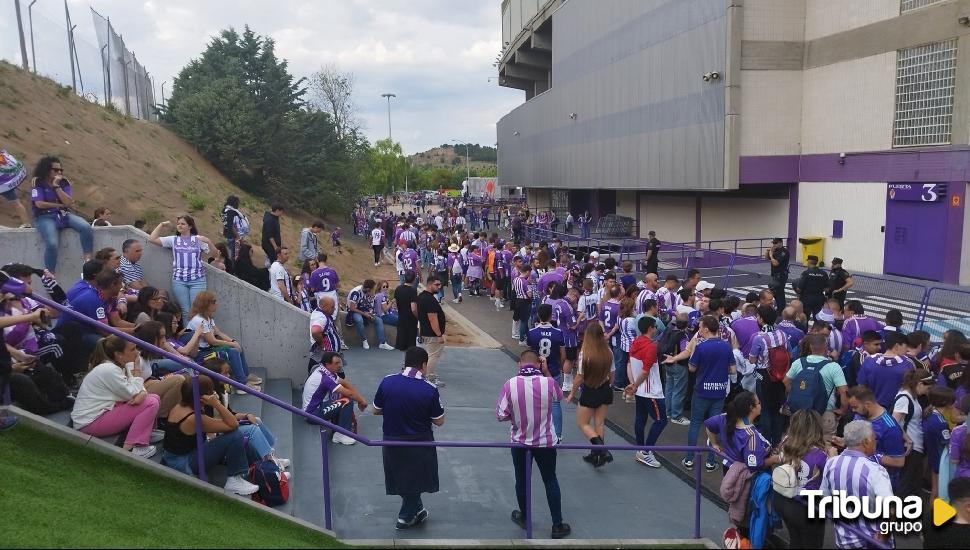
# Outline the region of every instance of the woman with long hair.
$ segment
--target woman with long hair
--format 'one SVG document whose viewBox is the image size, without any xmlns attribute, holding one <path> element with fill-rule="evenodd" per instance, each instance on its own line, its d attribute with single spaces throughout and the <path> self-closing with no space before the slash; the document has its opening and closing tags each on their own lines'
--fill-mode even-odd
<svg viewBox="0 0 970 550">
<path fill-rule="evenodd" d="M 192 306 L 187 330 L 202 333 L 199 343 L 200 353 L 198 360 L 201 361 L 212 352 L 225 356 L 231 367 L 233 378 L 237 381 L 259 390 L 262 379 L 249 373 L 248 366 L 240 344 L 235 340 L 221 332 L 214 320 L 214 316 L 218 308 L 218 301 L 216 295 L 209 291 L 202 291 L 197 296 Z M 242 390 L 236 390 L 237 394 L 246 393 Z"/>
<path fill-rule="evenodd" d="M 924 451 L 929 467 L 931 478 L 931 503 L 939 494 L 939 479 L 940 463 L 943 450 L 947 447 L 950 437 L 950 427 L 947 418 L 956 415 L 954 389 L 941 385 L 930 386 L 927 396 L 928 406 L 924 411 L 922 425 L 924 437 Z"/>
<path fill-rule="evenodd" d="M 604 445 L 605 423 L 609 405 L 613 403 L 613 393 L 612 386 L 614 378 L 613 356 L 604 334 L 602 326 L 598 322 L 588 325 L 578 359 L 578 369 L 573 381 L 574 390 L 570 392 L 566 402 L 571 402 L 576 388 L 580 393 L 577 411 L 577 424 L 589 441 L 594 445 Z M 591 452 L 583 458 L 595 467 L 599 467 L 613 460 L 612 454 L 607 450 Z"/>
<path fill-rule="evenodd" d="M 240 279 L 259 289 L 266 291 L 269 289 L 269 277 L 267 268 L 257 268 L 253 262 L 255 251 L 250 244 L 244 242 L 239 245 L 239 252 L 236 259 L 235 268 L 235 275 Z"/>
<path fill-rule="evenodd" d="M 806 409 L 795 412 L 791 418 L 787 434 L 781 445 L 780 465 L 773 474 L 774 488 L 773 502 L 789 533 L 791 549 L 818 549 L 823 547 L 825 528 L 825 521 L 808 521 L 807 501 L 798 497 L 806 490 L 819 490 L 821 483 L 822 472 L 827 458 L 836 454 L 836 450 L 825 443 L 821 415 L 814 410 Z"/>
<path fill-rule="evenodd" d="M 960 349 L 964 346 L 970 344 L 963 333 L 954 329 L 945 331 L 942 346 L 938 352 L 931 359 L 934 371 L 940 375 L 945 383 L 950 387 L 956 389 L 960 377 L 965 369 L 961 364 Z"/>
<path fill-rule="evenodd" d="M 129 304 L 127 317 L 129 322 L 139 325 L 148 321 L 154 320 L 163 309 L 167 300 L 158 288 L 151 286 L 144 286 L 138 292 L 137 301 L 133 304 Z"/>
<path fill-rule="evenodd" d="M 735 462 L 741 462 L 747 465 L 750 470 L 756 471 L 775 464 L 779 461 L 778 456 L 771 454 L 771 446 L 767 439 L 754 427 L 755 420 L 761 415 L 762 406 L 758 397 L 753 392 L 743 391 L 724 407 L 726 412 L 708 419 L 703 423 L 712 447 L 726 456 L 722 463 L 726 471 Z"/>
<path fill-rule="evenodd" d="M 165 417 L 174 405 L 178 402 L 181 383 L 181 377 L 167 375 L 163 372 L 156 373 L 152 361 L 160 358 L 148 350 L 141 349 L 135 361 L 126 365 L 131 376 L 142 379 L 143 386 L 151 394 L 159 396 L 159 404 L 158 417 Z M 165 329 L 158 321 L 148 321 L 136 328 L 133 335 L 144 342 L 153 345 L 164 348 L 165 344 Z"/>
<path fill-rule="evenodd" d="M 158 313 L 156 320 L 147 322 L 139 326 L 132 335 L 147 342 L 193 362 L 198 354 L 200 340 L 202 335 L 201 331 L 190 332 L 184 344 L 179 340 L 179 336 L 182 332 L 179 327 L 178 318 L 167 312 L 162 311 Z M 148 372 L 153 377 L 162 377 L 167 374 L 183 370 L 183 366 L 177 362 L 167 358 L 157 356 L 143 349 L 140 353 L 141 357 L 147 361 L 149 368 Z"/>
<path fill-rule="evenodd" d="M 71 417 L 75 428 L 88 435 L 99 437 L 109 436 L 127 431 L 123 447 L 137 456 L 148 458 L 155 454 L 156 449 L 150 442 L 160 404 L 158 396 L 150 394 L 145 388 L 142 379 L 132 375 L 125 366 L 138 360 L 138 351 L 135 345 L 112 334 L 99 341 L 90 359 L 89 371 L 83 380 L 77 395 Z"/>
<path fill-rule="evenodd" d="M 251 495 L 260 488 L 245 479 L 250 465 L 247 454 L 243 433 L 239 429 L 240 421 L 220 400 L 214 389 L 214 382 L 207 375 L 199 375 L 198 380 L 201 407 L 211 407 L 218 419 L 202 413 L 200 422 L 204 435 L 215 435 L 205 442 L 203 449 L 204 462 L 207 469 L 224 462 L 227 466 L 226 490 L 241 495 Z M 187 376 L 181 386 L 180 401 L 169 413 L 164 437 L 162 464 L 191 475 L 197 473 L 198 463 L 194 398 L 191 380 Z"/>
<path fill-rule="evenodd" d="M 63 165 L 58 157 L 44 156 L 37 164 L 33 173 L 31 196 L 34 221 L 34 225 L 44 242 L 44 266 L 52 273 L 56 272 L 60 232 L 65 229 L 72 229 L 79 235 L 85 261 L 91 259 L 93 252 L 93 232 L 87 221 L 71 211 L 76 204 L 72 194 L 72 183 L 64 177 Z"/>
<path fill-rule="evenodd" d="M 924 437 L 922 425 L 923 409 L 919 399 L 924 399 L 935 380 L 932 374 L 927 369 L 918 368 L 906 372 L 899 390 L 894 399 L 891 414 L 903 431 L 905 439 L 911 448 L 907 455 L 896 486 L 896 495 L 902 497 L 919 494 L 922 488 L 924 469 Z"/>
<path fill-rule="evenodd" d="M 175 225 L 176 235 L 161 237 L 162 230 L 172 226 L 171 221 L 163 221 L 154 229 L 149 237 L 149 242 L 172 250 L 172 294 L 182 310 L 183 318 L 189 318 L 189 310 L 197 295 L 206 289 L 207 284 L 203 258 L 203 253 L 208 253 L 214 246 L 208 238 L 199 235 L 195 221 L 191 216 L 186 214 L 178 217 Z"/>
</svg>

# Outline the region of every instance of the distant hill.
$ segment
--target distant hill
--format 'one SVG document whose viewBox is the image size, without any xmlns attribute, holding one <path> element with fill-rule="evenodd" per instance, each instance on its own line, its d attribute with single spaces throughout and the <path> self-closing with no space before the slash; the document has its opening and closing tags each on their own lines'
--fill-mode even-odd
<svg viewBox="0 0 970 550">
<path fill-rule="evenodd" d="M 412 165 L 421 167 L 436 168 L 440 167 L 447 168 L 457 168 L 464 167 L 466 160 L 466 152 L 464 144 L 445 144 L 421 153 L 414 154 L 409 157 Z M 470 165 L 473 169 L 478 168 L 495 167 L 497 159 L 497 150 L 493 147 L 474 144 L 469 144 L 468 152 L 470 160 Z"/>
</svg>

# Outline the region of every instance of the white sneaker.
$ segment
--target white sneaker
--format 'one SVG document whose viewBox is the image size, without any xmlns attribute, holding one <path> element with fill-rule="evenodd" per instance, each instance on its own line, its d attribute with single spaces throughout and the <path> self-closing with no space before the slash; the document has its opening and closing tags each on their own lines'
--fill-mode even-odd
<svg viewBox="0 0 970 550">
<path fill-rule="evenodd" d="M 370 349 L 369 342 L 366 340 L 364 340 L 362 346 L 364 350 L 368 350 Z"/>
<path fill-rule="evenodd" d="M 382 343 L 379 347 L 380 349 L 385 350 L 392 351 L 396 349 L 392 346 L 386 343 Z"/>
<path fill-rule="evenodd" d="M 286 458 L 281 458 L 277 457 L 274 459 L 277 464 L 281 470 L 283 470 L 289 467 L 291 463 L 291 460 Z"/>
<path fill-rule="evenodd" d="M 676 424 L 684 426 L 689 426 L 691 423 L 689 419 L 682 417 L 679 418 L 670 420 L 670 422 Z"/>
<path fill-rule="evenodd" d="M 157 443 L 163 441 L 166 433 L 162 430 L 158 430 L 156 429 L 152 431 L 150 438 L 150 443 Z"/>
<path fill-rule="evenodd" d="M 259 490 L 258 486 L 249 482 L 240 475 L 232 476 L 228 478 L 224 486 L 225 490 L 238 495 L 251 495 Z"/>
<path fill-rule="evenodd" d="M 156 447 L 153 445 L 135 445 L 130 452 L 134 455 L 143 458 L 149 458 L 155 455 L 157 451 Z"/>
<path fill-rule="evenodd" d="M 348 446 L 356 444 L 356 440 L 350 437 L 345 435 L 338 432 L 333 432 L 333 442 Z"/>
<path fill-rule="evenodd" d="M 652 452 L 637 451 L 635 455 L 635 460 L 647 466 L 655 468 L 660 468 L 661 464 L 656 458 Z"/>
<path fill-rule="evenodd" d="M 263 379 L 253 374 L 249 374 L 246 380 L 247 384 L 261 384 L 263 383 Z"/>
</svg>

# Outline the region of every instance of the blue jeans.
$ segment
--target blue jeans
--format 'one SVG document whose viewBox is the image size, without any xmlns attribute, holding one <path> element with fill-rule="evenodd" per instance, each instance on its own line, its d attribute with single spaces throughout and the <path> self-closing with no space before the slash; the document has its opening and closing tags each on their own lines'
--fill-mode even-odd
<svg viewBox="0 0 970 550">
<path fill-rule="evenodd" d="M 193 302 L 198 295 L 207 288 L 207 282 L 205 276 L 189 281 L 172 280 L 172 293 L 182 312 L 182 319 L 186 322 L 190 321 L 189 313 Z"/>
<path fill-rule="evenodd" d="M 251 463 L 262 459 L 270 455 L 274 452 L 273 446 L 276 442 L 276 438 L 264 424 L 241 424 L 238 429 L 243 435 L 245 439 L 248 456 Z"/>
<path fill-rule="evenodd" d="M 628 353 L 622 349 L 621 345 L 617 344 L 616 346 L 611 346 L 614 358 L 615 376 L 614 386 L 624 388 L 630 383 L 627 371 Z"/>
<path fill-rule="evenodd" d="M 563 421 L 562 406 L 560 401 L 554 401 L 551 406 L 551 410 L 555 432 L 557 436 L 561 438 L 563 433 Z M 561 373 L 554 377 L 554 378 L 558 386 L 562 387 L 563 379 L 563 374 Z"/>
<path fill-rule="evenodd" d="M 364 318 L 360 313 L 352 312 L 351 314 L 357 333 L 363 343 L 367 338 L 364 327 Z M 385 338 L 383 320 L 379 317 L 374 315 L 374 318 L 369 320 L 374 324 L 376 335 L 380 344 L 385 344 Z"/>
<path fill-rule="evenodd" d="M 337 425 L 348 431 L 352 431 L 353 413 L 353 402 L 348 403 L 338 408 L 333 407 L 335 400 L 329 400 L 322 402 L 316 411 L 307 411 L 321 419 Z M 341 396 L 337 395 L 335 397 L 339 398 Z"/>
<path fill-rule="evenodd" d="M 698 396 L 696 393 L 692 396 L 691 403 L 691 423 L 689 429 L 687 446 L 695 446 L 697 443 L 698 435 L 704 421 L 712 417 L 722 414 L 725 398 L 710 399 Z M 716 464 L 717 460 L 713 452 L 708 455 L 707 464 Z M 684 457 L 689 460 L 693 460 L 695 452 L 687 452 Z"/>
<path fill-rule="evenodd" d="M 539 470 L 545 489 L 548 504 L 552 518 L 552 525 L 557 526 L 562 524 L 561 501 L 561 492 L 556 474 L 557 452 L 554 447 L 534 447 L 530 450 Z M 515 487 L 517 500 L 520 511 L 525 512 L 525 477 L 526 467 L 531 469 L 531 465 L 525 463 L 526 448 L 512 448 L 511 451 L 515 473 Z"/>
<path fill-rule="evenodd" d="M 640 396 L 636 396 L 636 411 L 634 428 L 637 445 L 643 445 L 650 446 L 655 445 L 659 437 L 668 423 L 668 419 L 665 412 L 665 403 L 663 398 L 649 398 Z M 645 438 L 645 428 L 648 415 L 654 421 L 651 427 L 649 433 Z"/>
<path fill-rule="evenodd" d="M 238 429 L 221 435 L 204 443 L 204 461 L 207 472 L 225 460 L 228 476 L 242 475 L 248 472 L 249 463 L 244 443 L 244 436 Z M 162 464 L 187 474 L 198 474 L 197 449 L 183 455 L 177 455 L 167 451 L 163 451 Z"/>
<path fill-rule="evenodd" d="M 384 325 L 390 326 L 394 326 L 394 327 L 398 326 L 399 317 L 397 313 L 387 313 L 380 317 Z"/>
<path fill-rule="evenodd" d="M 665 391 L 666 399 L 666 410 L 668 418 L 675 419 L 683 417 L 684 398 L 686 394 L 686 387 L 688 375 L 688 371 L 686 366 L 677 364 L 666 365 L 666 387 Z"/>
<path fill-rule="evenodd" d="M 779 444 L 786 429 L 786 422 L 787 418 L 780 413 L 777 407 L 773 408 L 768 406 L 763 405 L 761 414 L 756 423 L 758 429 L 761 433 L 773 446 Z M 770 383 L 762 378 L 757 380 L 756 385 L 756 395 L 758 396 L 759 402 L 764 403 L 771 401 L 765 397 L 766 391 L 766 385 Z M 765 377 L 769 376 L 767 370 L 758 371 Z"/>
<path fill-rule="evenodd" d="M 151 361 L 152 369 L 152 375 L 157 376 L 162 376 L 170 373 L 179 371 L 185 368 L 180 364 L 170 359 L 156 359 Z"/>
<path fill-rule="evenodd" d="M 59 235 L 62 228 L 58 227 L 57 216 L 50 214 L 36 216 L 34 225 L 45 244 L 44 257 L 45 267 L 52 272 L 56 272 L 57 260 L 59 245 Z M 67 227 L 77 232 L 80 238 L 83 253 L 90 256 L 93 252 L 93 234 L 91 226 L 82 218 L 74 214 L 67 214 Z"/>
<path fill-rule="evenodd" d="M 458 299 L 461 295 L 462 291 L 463 279 L 463 275 L 459 275 L 451 274 L 451 284 L 453 296 L 454 299 Z"/>
</svg>

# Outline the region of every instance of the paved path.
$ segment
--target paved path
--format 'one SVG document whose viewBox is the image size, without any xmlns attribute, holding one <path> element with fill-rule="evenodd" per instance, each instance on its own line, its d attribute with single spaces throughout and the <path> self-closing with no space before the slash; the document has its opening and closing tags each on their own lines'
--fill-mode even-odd
<svg viewBox="0 0 970 550">
<path fill-rule="evenodd" d="M 507 449 L 443 449 L 439 451 L 441 492 L 423 498 L 432 518 L 422 528 L 398 533 L 393 527 L 400 500 L 384 494 L 380 449 L 358 445 L 347 447 L 331 444 L 334 527 L 339 537 L 352 539 L 397 538 L 472 538 L 495 539 L 524 537 L 524 533 L 508 519 L 516 505 L 511 460 Z M 562 490 L 564 518 L 573 527 L 573 538 L 604 539 L 665 538 L 692 537 L 693 530 L 694 490 L 665 469 L 649 469 L 634 461 L 631 453 L 617 453 L 615 462 L 596 471 L 581 459 L 581 451 L 561 450 L 559 456 L 558 474 Z M 435 432 L 439 440 L 507 441 L 509 424 L 496 422 L 494 408 L 502 383 L 515 372 L 514 363 L 504 351 L 475 348 L 447 348 L 438 372 L 447 385 L 442 391 L 447 423 Z M 299 466 L 294 477 L 294 514 L 304 519 L 322 525 L 322 483 L 319 434 L 316 429 L 300 420 L 294 423 L 294 464 Z M 399 369 L 404 355 L 398 352 L 352 350 L 347 375 L 370 399 L 382 377 Z M 537 468 L 534 483 L 535 537 L 548 537 L 551 524 Z M 723 529 L 723 511 L 702 498 L 702 535 L 717 541 Z M 359 432 L 369 438 L 380 439 L 381 418 L 365 414 L 359 416 Z M 565 440 L 578 443 L 582 438 L 574 422 L 575 406 L 565 406 Z M 616 443 L 620 437 L 608 434 L 607 439 Z"/>
</svg>

